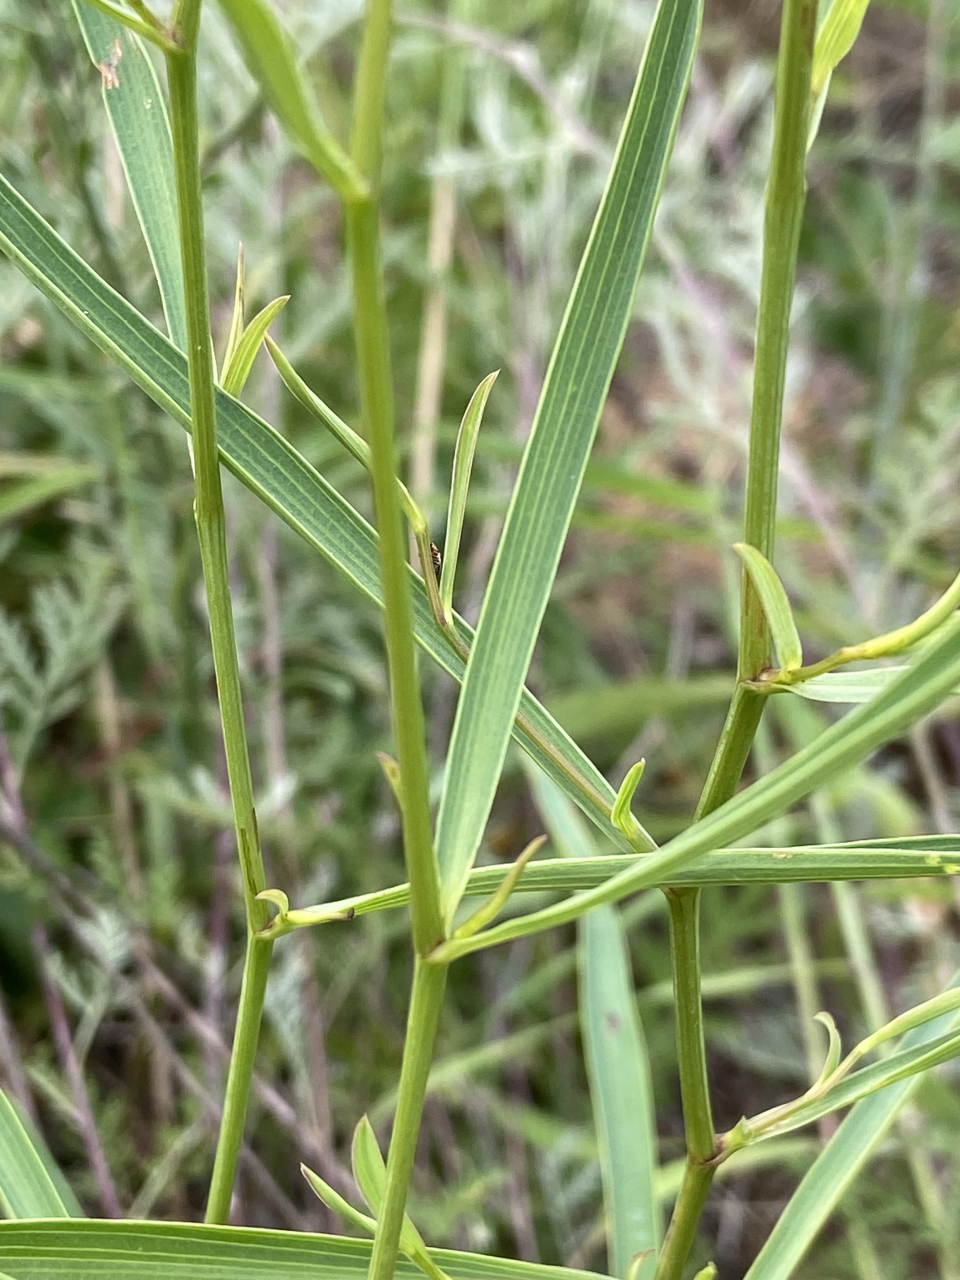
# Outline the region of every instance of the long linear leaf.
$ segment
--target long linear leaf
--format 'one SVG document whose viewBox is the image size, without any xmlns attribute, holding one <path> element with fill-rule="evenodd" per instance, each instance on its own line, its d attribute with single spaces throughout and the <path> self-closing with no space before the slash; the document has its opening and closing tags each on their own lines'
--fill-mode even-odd
<svg viewBox="0 0 960 1280">
<path fill-rule="evenodd" d="M 700 0 L 661 0 L 603 197 L 554 348 L 487 589 L 457 711 L 437 825 L 437 853 L 441 878 L 441 899 L 446 919 L 451 921 L 481 841 L 498 782 L 523 685 L 609 385 L 624 338 L 697 45 L 701 11 Z"/>
<path fill-rule="evenodd" d="M 919 1083 L 920 1077 L 915 1075 L 895 1083 L 858 1103 L 844 1120 L 802 1180 L 747 1274 L 744 1280 L 788 1280 L 853 1181 L 882 1141 L 896 1117 Z M 934 1042 L 949 1030 L 960 1028 L 960 1014 L 954 1013 L 932 1021 L 905 1036 L 902 1046 L 905 1050 Z M 948 985 L 952 987 L 960 984 L 959 972 Z"/>
<path fill-rule="evenodd" d="M 83 1211 L 39 1136 L 34 1133 L 32 1126 L 0 1089 L 0 1207 L 6 1217 L 13 1219 L 44 1218 L 83 1218 Z"/>
<path fill-rule="evenodd" d="M 112 357 L 153 401 L 189 430 L 189 394 L 185 357 L 75 253 L 0 174 L 0 246 L 36 286 L 103 352 Z M 218 440 L 223 463 L 306 541 L 349 578 L 370 600 L 383 607 L 375 531 L 275 430 L 239 402 L 217 390 Z M 600 773 L 533 696 L 523 691 L 516 735 L 518 742 L 618 846 L 630 851 L 626 841 L 608 822 L 616 794 Z M 425 651 L 457 680 L 463 679 L 463 662 L 451 648 L 433 618 L 421 578 L 412 573 L 415 636 Z M 469 644 L 474 633 L 460 618 L 456 628 Z M 528 730 L 551 748 L 549 754 L 529 735 Z"/>
<path fill-rule="evenodd" d="M 864 760 L 873 751 L 937 708 L 960 679 L 960 620 L 943 628 L 939 638 L 928 645 L 919 660 L 873 701 L 853 711 L 788 760 L 663 846 L 658 852 L 639 860 L 603 885 L 522 918 L 510 920 L 472 938 L 443 944 L 435 953 L 436 961 L 443 961 L 571 921 L 596 905 L 617 900 L 658 883 L 692 864 L 698 856 L 742 838 L 788 808 L 841 771 Z"/>
<path fill-rule="evenodd" d="M 188 1280 L 359 1280 L 366 1276 L 373 1242 L 344 1237 L 222 1226 L 112 1221 L 41 1221 L 28 1223 L 0 1223 L 0 1260 L 13 1280 L 169 1280 L 174 1274 Z M 596 1280 L 595 1273 L 436 1249 L 432 1254 L 446 1273 L 458 1280 Z M 402 1257 L 396 1264 L 400 1280 L 415 1280 L 423 1274 Z"/>
<path fill-rule="evenodd" d="M 615 907 L 603 906 L 589 913 L 580 921 L 577 954 L 580 1023 L 598 1146 L 607 1223 L 609 1268 L 615 1276 L 646 1280 L 654 1274 L 662 1234 L 656 1191 L 658 1156 L 652 1088 L 646 1043 L 638 1013 L 621 915 Z M 528 775 L 536 805 L 548 831 L 562 853 L 587 864 L 597 856 L 589 829 L 571 802 L 542 772 L 530 768 Z M 638 1254 L 649 1254 L 634 1271 L 630 1269 L 631 1260 Z"/>
<path fill-rule="evenodd" d="M 693 887 L 917 878 L 960 875 L 960 837 L 921 837 L 914 843 L 909 837 L 898 843 L 870 842 L 845 846 L 804 846 L 723 850 L 702 855 L 680 870 L 671 871 L 659 884 Z M 591 889 L 607 882 L 628 867 L 641 868 L 648 858 L 614 855 L 585 858 L 571 857 L 533 861 L 523 870 L 515 891 L 570 893 Z M 376 911 L 406 907 L 409 902 L 409 885 L 404 884 L 314 906 L 289 909 L 270 929 L 274 937 L 297 928 L 344 920 Z M 487 866 L 471 870 L 464 896 L 484 896 L 495 891 L 507 873 L 503 866 Z"/>
<path fill-rule="evenodd" d="M 171 136 L 163 95 L 151 61 L 140 38 L 123 25 L 80 0 L 73 0 L 73 7 L 90 55 L 95 65 L 112 67 L 113 77 L 104 77 L 103 94 L 108 117 L 114 132 L 127 179 L 127 183 L 157 279 L 168 330 L 175 346 L 185 352 L 187 343 L 183 282 L 178 230 L 178 210 Z"/>
</svg>

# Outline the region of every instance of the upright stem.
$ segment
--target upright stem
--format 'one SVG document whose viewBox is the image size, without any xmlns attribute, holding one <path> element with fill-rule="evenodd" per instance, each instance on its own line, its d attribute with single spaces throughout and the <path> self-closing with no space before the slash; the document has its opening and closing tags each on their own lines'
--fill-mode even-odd
<svg viewBox="0 0 960 1280">
<path fill-rule="evenodd" d="M 389 342 L 379 240 L 379 176 L 384 86 L 391 14 L 391 0 L 370 0 L 358 73 L 353 158 L 370 185 L 371 197 L 347 204 L 345 212 L 353 279 L 354 323 L 363 419 L 368 435 L 384 597 L 385 633 L 390 679 L 393 729 L 399 767 L 405 857 L 411 885 L 414 945 L 419 954 L 426 954 L 444 935 L 439 899 L 439 878 L 432 836 L 423 714 L 416 666 L 406 553 L 398 492 Z"/>
<path fill-rule="evenodd" d="M 766 199 L 763 261 L 757 331 L 746 501 L 744 540 L 773 559 L 784 384 L 797 253 L 805 196 L 805 165 L 817 0 L 784 0 L 776 92 L 773 152 Z M 714 1146 L 704 1048 L 698 948 L 699 889 L 668 892 L 671 924 L 671 950 L 676 998 L 678 1055 L 687 1146 L 687 1168 L 656 1269 L 655 1280 L 679 1280 L 690 1251 L 714 1172 L 709 1162 Z M 769 665 L 770 633 L 760 602 L 747 574 L 743 572 L 738 663 L 738 683 L 696 815 L 703 818 L 734 795 L 762 714 L 763 698 L 742 683 L 759 675 Z"/>
<path fill-rule="evenodd" d="M 206 1221 L 227 1221 L 260 1024 L 271 948 L 252 936 L 269 922 L 269 909 L 256 895 L 266 888 L 246 737 L 229 580 L 225 519 L 216 436 L 215 379 L 209 316 L 198 139 L 197 86 L 197 48 L 201 0 L 180 0 L 175 13 L 174 35 L 179 48 L 167 54 L 167 62 L 185 292 L 196 501 L 195 507 L 228 774 L 242 876 L 248 935 L 242 994 Z"/>
<path fill-rule="evenodd" d="M 411 887 L 412 934 L 415 953 L 415 968 L 394 1127 L 388 1155 L 385 1193 L 378 1220 L 369 1274 L 373 1280 L 389 1280 L 393 1276 L 422 1113 L 428 1073 L 446 980 L 446 966 L 426 965 L 421 960 L 444 936 L 429 800 L 424 721 L 415 657 L 406 550 L 398 492 L 389 342 L 379 238 L 379 197 L 384 97 L 392 15 L 391 0 L 369 0 L 356 83 L 352 157 L 371 194 L 345 204 L 345 217 L 353 281 L 354 323 L 363 419 L 368 436 L 384 598 L 385 634 L 390 677 L 392 722 L 398 760 L 405 860 Z"/>
<path fill-rule="evenodd" d="M 408 1189 L 414 1161 L 428 1079 L 449 966 L 426 964 L 417 955 L 415 965 L 396 1112 L 387 1161 L 385 1192 L 376 1232 L 367 1280 L 392 1280 L 394 1272 Z"/>
</svg>

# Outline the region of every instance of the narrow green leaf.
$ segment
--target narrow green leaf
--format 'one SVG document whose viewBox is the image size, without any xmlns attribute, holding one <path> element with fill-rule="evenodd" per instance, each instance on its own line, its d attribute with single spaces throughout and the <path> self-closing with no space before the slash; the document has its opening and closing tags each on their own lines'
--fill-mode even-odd
<svg viewBox="0 0 960 1280">
<path fill-rule="evenodd" d="M 618 792 L 611 816 L 613 824 L 634 844 L 638 837 L 642 840 L 646 834 L 631 810 L 632 800 L 643 774 L 645 767 L 645 760 L 641 759 L 630 768 L 624 779 Z M 654 847 L 653 840 L 649 840 L 650 848 Z"/>
<path fill-rule="evenodd" d="M 80 1220 L 0 1223 L 0 1260 L 13 1280 L 170 1280 L 172 1275 L 191 1280 L 333 1280 L 364 1280 L 369 1266 L 372 1241 L 307 1233 L 193 1224 Z M 597 1280 L 596 1273 L 438 1249 L 433 1256 L 456 1280 Z M 397 1267 L 398 1280 L 415 1280 L 419 1272 L 412 1263 L 400 1258 Z"/>
<path fill-rule="evenodd" d="M 908 1047 L 846 1077 L 814 1099 L 767 1127 L 747 1141 L 783 1136 L 814 1122 L 827 1115 L 851 1105 L 893 1084 L 930 1069 L 960 1055 L 960 1031 L 947 1032 L 928 1043 Z"/>
<path fill-rule="evenodd" d="M 881 879 L 886 880 L 960 875 L 960 838 L 952 836 L 953 844 L 940 843 L 938 837 L 925 837 L 915 844 L 907 837 L 898 844 L 866 842 L 856 845 L 721 850 L 702 855 L 680 870 L 671 871 L 654 887 L 797 883 Z M 601 856 L 580 858 L 572 854 L 565 858 L 539 860 L 525 867 L 515 890 L 519 892 L 554 892 L 565 894 L 591 889 L 604 884 L 628 867 L 643 868 L 648 857 Z M 275 920 L 269 929 L 272 937 L 300 928 L 342 920 L 380 910 L 403 908 L 409 904 L 409 885 L 404 884 L 315 906 L 291 909 L 282 927 Z M 501 867 L 489 866 L 471 870 L 464 897 L 490 894 L 501 884 L 505 873 Z M 551 838 L 561 852 L 572 849 L 569 836 L 552 826 Z"/>
<path fill-rule="evenodd" d="M 516 920 L 505 921 L 473 939 L 445 943 L 434 952 L 435 962 L 446 962 L 470 952 L 568 922 L 601 903 L 615 901 L 642 888 L 666 882 L 675 873 L 689 866 L 698 856 L 739 839 L 781 813 L 842 770 L 862 761 L 873 751 L 933 711 L 960 680 L 960 620 L 948 625 L 925 647 L 919 660 L 873 701 L 854 710 L 781 765 L 674 838 L 659 851 L 637 861 L 602 886 Z"/>
<path fill-rule="evenodd" d="M 103 97 L 126 175 L 128 187 L 158 282 L 167 328 L 174 345 L 184 352 L 187 346 L 186 319 L 179 237 L 179 220 L 171 136 L 163 94 L 152 63 L 139 37 L 110 17 L 90 7 L 84 0 L 71 0 L 92 61 L 97 67 L 114 65 L 114 78 L 103 78 Z"/>
<path fill-rule="evenodd" d="M 909 668 L 902 665 L 850 671 L 837 671 L 825 673 L 791 685 L 783 686 L 784 690 L 812 701 L 846 704 L 855 704 L 868 702 L 885 689 Z"/>
<path fill-rule="evenodd" d="M 658 1157 L 653 1097 L 646 1044 L 637 1010 L 624 933 L 619 911 L 612 907 L 602 907 L 587 914 L 580 923 L 578 947 L 579 1013 L 599 1154 L 607 1222 L 609 1266 L 615 1276 L 648 1280 L 654 1274 L 662 1230 L 656 1192 Z M 527 772 L 539 813 L 559 849 L 587 862 L 595 853 L 589 830 L 575 807 L 541 771 L 530 768 Z M 637 1254 L 647 1254 L 632 1267 Z"/>
<path fill-rule="evenodd" d="M 333 1188 L 305 1165 L 301 1163 L 301 1172 L 310 1186 L 321 1202 L 340 1216 L 349 1224 L 361 1230 L 365 1230 L 372 1236 L 377 1228 L 375 1219 L 357 1210 Z"/>
<path fill-rule="evenodd" d="M 454 931 L 454 937 L 469 937 L 490 923 L 501 911 L 515 888 L 524 869 L 547 840 L 547 836 L 541 835 L 530 842 L 515 861 L 507 870 L 491 897 Z"/>
<path fill-rule="evenodd" d="M 5 1216 L 12 1219 L 53 1218 L 83 1218 L 83 1212 L 73 1193 L 40 1137 L 12 1101 L 0 1089 L 0 1206 Z M 0 1258 L 5 1256 L 0 1245 Z"/>
<path fill-rule="evenodd" d="M 386 1182 L 386 1169 L 384 1160 L 368 1117 L 363 1115 L 355 1128 L 351 1149 L 352 1167 L 354 1178 L 368 1206 L 375 1217 L 380 1213 Z"/>
<path fill-rule="evenodd" d="M 814 1016 L 825 1028 L 828 1035 L 828 1050 L 818 1082 L 825 1080 L 833 1073 L 840 1061 L 842 1049 L 839 1033 L 832 1015 L 825 1011 L 821 1011 Z"/>
<path fill-rule="evenodd" d="M 758 549 L 745 543 L 736 543 L 733 548 L 741 558 L 760 599 L 768 623 L 779 665 L 784 670 L 794 670 L 802 666 L 802 647 L 786 592 L 774 568 Z"/>
<path fill-rule="evenodd" d="M 225 365 L 222 375 L 221 382 L 225 391 L 232 396 L 239 397 L 252 369 L 253 363 L 270 325 L 289 300 L 289 294 L 276 299 L 263 308 L 245 328 L 230 357 L 229 364 Z"/>
<path fill-rule="evenodd" d="M 747 1274 L 744 1280 L 788 1280 L 853 1181 L 882 1141 L 896 1117 L 918 1084 L 920 1077 L 914 1074 L 859 1102 L 844 1120 L 802 1180 Z M 904 1039 L 903 1050 L 930 1044 L 960 1026 L 960 1013 L 945 1015 L 909 1033 Z M 951 980 L 950 987 L 960 985 L 959 973 Z"/>
<path fill-rule="evenodd" d="M 245 327 L 245 257 L 243 244 L 239 243 L 238 252 L 234 302 L 229 333 L 221 365 L 224 374 L 229 367 Z"/>
<path fill-rule="evenodd" d="M 356 1126 L 352 1147 L 352 1160 L 354 1177 L 365 1199 L 376 1217 L 380 1215 L 383 1200 L 386 1190 L 386 1166 L 369 1119 L 365 1114 Z M 422 1237 L 409 1216 L 405 1212 L 400 1237 L 400 1250 L 433 1280 L 448 1280 L 445 1274 L 433 1260 Z"/>
<path fill-rule="evenodd" d="M 818 32 L 816 40 L 811 85 L 812 95 L 816 98 L 825 89 L 834 69 L 849 52 L 858 36 L 868 5 L 868 0 L 834 0 Z"/>
<path fill-rule="evenodd" d="M 512 724 L 606 395 L 626 330 L 696 50 L 701 14 L 700 0 L 661 0 L 603 197 L 556 342 L 495 559 L 457 710 L 437 824 L 437 849 L 445 920 L 452 920 L 481 841 L 506 752 Z"/>
<path fill-rule="evenodd" d="M 440 579 L 440 596 L 444 617 L 451 618 L 455 578 L 473 461 L 485 407 L 494 383 L 499 373 L 499 369 L 487 376 L 479 385 L 472 396 L 462 418 L 455 447 Z"/>
<path fill-rule="evenodd" d="M 220 0 L 220 4 L 237 37 L 249 71 L 270 107 L 306 158 L 344 199 L 356 199 L 365 193 L 365 184 L 349 157 L 326 126 L 320 114 L 314 97 L 300 68 L 291 42 L 268 0 Z"/>
<path fill-rule="evenodd" d="M 116 361 L 140 388 L 189 431 L 189 395 L 185 358 L 128 303 L 95 274 L 0 174 L 0 246 L 25 275 L 102 351 Z M 382 606 L 376 535 L 364 519 L 267 423 L 218 389 L 218 444 L 225 465 L 285 522 L 351 580 L 373 602 Z M 608 820 L 616 794 L 601 774 L 528 691 L 523 691 L 515 735 L 522 748 L 572 796 L 619 847 L 630 848 Z M 415 635 L 422 648 L 457 680 L 463 679 L 464 664 L 436 623 L 421 579 L 412 573 Z M 457 632 L 468 645 L 474 633 L 465 622 L 456 619 Z"/>
</svg>

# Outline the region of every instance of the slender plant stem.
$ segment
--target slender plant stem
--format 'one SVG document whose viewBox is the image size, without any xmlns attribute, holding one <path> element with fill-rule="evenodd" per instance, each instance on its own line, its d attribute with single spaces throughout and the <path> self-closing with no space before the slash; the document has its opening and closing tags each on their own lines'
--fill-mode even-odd
<svg viewBox="0 0 960 1280">
<path fill-rule="evenodd" d="M 372 1251 L 368 1280 L 393 1280 L 408 1187 L 412 1172 L 428 1079 L 446 982 L 448 967 L 426 964 L 417 956 L 415 966 L 396 1111 L 387 1162 L 385 1191 Z"/>
<path fill-rule="evenodd" d="M 688 1156 L 681 1187 L 658 1260 L 654 1280 L 679 1280 L 696 1238 L 696 1233 L 713 1177 L 714 1170 Z"/>
<path fill-rule="evenodd" d="M 377 1225 L 369 1273 L 372 1280 L 390 1280 L 394 1272 L 430 1064 L 446 980 L 446 966 L 425 965 L 421 959 L 444 937 L 437 864 L 430 817 L 424 719 L 416 664 L 405 543 L 398 490 L 389 342 L 379 236 L 379 197 L 385 83 L 392 17 L 391 0 L 369 0 L 356 84 L 351 157 L 368 184 L 370 195 L 345 204 L 345 216 L 353 282 L 354 322 L 363 418 L 369 438 L 374 501 L 378 529 L 393 728 L 397 751 L 405 860 L 411 887 L 411 911 L 415 966 L 395 1121 L 388 1154 L 386 1186 Z"/>
<path fill-rule="evenodd" d="M 670 918 L 671 953 L 677 1026 L 678 1056 L 682 1105 L 688 1157 L 701 1163 L 710 1160 L 715 1153 L 715 1139 L 704 1051 L 699 944 L 699 890 L 667 890 Z"/>
<path fill-rule="evenodd" d="M 744 541 L 760 550 L 772 562 L 775 537 L 780 440 L 786 364 L 797 255 L 806 191 L 805 168 L 818 0 L 784 0 L 776 90 L 773 153 L 766 198 L 763 260 L 757 330 L 744 531 Z M 742 573 L 739 679 L 753 679 L 768 665 L 771 638 L 760 600 L 747 572 Z"/>
<path fill-rule="evenodd" d="M 243 1129 L 252 1079 L 272 950 L 271 942 L 248 935 L 237 1021 L 229 1066 L 223 1113 L 208 1198 L 205 1220 L 209 1223 L 223 1223 L 228 1221 L 233 1189 L 243 1136 Z"/>
<path fill-rule="evenodd" d="M 775 536 L 780 441 L 790 314 L 805 193 L 805 161 L 818 0 L 784 0 L 776 92 L 773 153 L 766 200 L 763 261 L 757 331 L 744 532 L 744 540 L 772 560 Z M 656 1270 L 656 1280 L 679 1280 L 692 1246 L 714 1171 L 708 1162 L 715 1148 L 705 1062 L 698 947 L 699 889 L 669 892 L 673 977 L 676 1000 L 678 1056 L 688 1157 L 687 1169 Z M 704 817 L 734 795 L 760 721 L 764 699 L 742 682 L 756 678 L 769 665 L 770 633 L 761 603 L 747 573 L 743 571 L 737 686 L 695 817 Z"/>
<path fill-rule="evenodd" d="M 361 409 L 371 448 L 371 471 L 378 531 L 394 734 L 399 765 L 404 847 L 412 893 L 413 938 L 418 955 L 427 953 L 443 936 L 438 874 L 430 816 L 424 721 L 415 656 L 406 554 L 398 491 L 389 343 L 379 241 L 379 179 L 383 94 L 391 12 L 390 0 L 375 0 L 369 5 L 357 81 L 357 98 L 353 145 L 353 158 L 369 183 L 373 196 L 347 204 L 345 214 L 353 277 L 354 323 L 361 393 Z"/>
<path fill-rule="evenodd" d="M 201 0 L 181 0 L 176 9 L 174 30 L 179 49 L 167 55 L 167 63 L 185 292 L 197 522 L 230 789 L 237 837 L 248 932 L 240 1010 L 236 1028 L 223 1117 L 217 1147 L 206 1221 L 224 1222 L 228 1216 L 259 1031 L 271 949 L 254 936 L 269 921 L 269 907 L 256 896 L 266 887 L 245 729 L 228 568 L 225 519 L 216 436 L 213 350 L 210 332 L 198 139 L 197 84 L 197 49 Z"/>
</svg>

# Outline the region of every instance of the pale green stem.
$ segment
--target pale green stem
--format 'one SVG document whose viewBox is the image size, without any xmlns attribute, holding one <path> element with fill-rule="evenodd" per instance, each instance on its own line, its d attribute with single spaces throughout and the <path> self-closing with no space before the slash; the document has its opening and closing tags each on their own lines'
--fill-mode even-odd
<svg viewBox="0 0 960 1280">
<path fill-rule="evenodd" d="M 408 1189 L 413 1166 L 436 1035 L 447 977 L 447 966 L 426 965 L 418 955 L 416 959 L 395 1117 L 387 1161 L 386 1186 L 372 1251 L 368 1280 L 393 1280 Z"/>
<path fill-rule="evenodd" d="M 414 1160 L 428 1073 L 446 979 L 446 967 L 424 965 L 420 959 L 443 938 L 438 869 L 432 836 L 423 712 L 416 666 L 406 554 L 397 481 L 390 355 L 379 237 L 379 197 L 384 97 L 392 15 L 391 0 L 369 0 L 356 83 L 352 159 L 369 185 L 370 196 L 344 206 L 353 280 L 354 322 L 363 418 L 368 433 L 385 611 L 385 634 L 390 676 L 393 730 L 397 750 L 405 858 L 411 886 L 412 935 L 416 958 L 396 1117 L 387 1160 L 387 1181 L 376 1233 L 369 1273 L 373 1280 L 390 1280 L 395 1268 L 408 1187 Z"/>
<path fill-rule="evenodd" d="M 196 54 L 201 0 L 186 0 L 176 8 L 175 33 L 180 49 L 167 55 L 167 62 L 185 292 L 196 500 L 195 507 L 230 790 L 236 828 L 248 932 L 241 1004 L 232 1052 L 228 1089 L 217 1147 L 214 1178 L 206 1218 L 213 1223 L 227 1220 L 258 1038 L 270 949 L 254 936 L 269 921 L 268 905 L 256 896 L 266 887 L 246 738 L 227 561 L 225 518 L 217 448 L 213 361 L 206 274 L 198 134 Z"/>
<path fill-rule="evenodd" d="M 798 245 L 805 195 L 805 166 L 811 79 L 818 0 L 784 0 L 775 106 L 773 153 L 766 200 L 763 261 L 758 319 L 743 540 L 772 561 L 776 519 L 780 437 L 789 327 Z M 679 1280 L 689 1254 L 713 1174 L 704 1154 L 709 1107 L 698 976 L 680 969 L 699 962 L 693 938 L 678 946 L 679 926 L 696 931 L 699 890 L 683 890 L 684 912 L 671 901 L 671 934 L 675 989 L 689 997 L 677 1007 L 678 1057 L 687 1092 L 683 1100 L 688 1156 L 687 1169 L 656 1270 L 656 1280 Z M 763 607 L 747 573 L 743 572 L 737 687 L 697 813 L 700 819 L 734 795 L 762 713 L 762 697 L 742 684 L 757 677 L 769 664 L 770 634 Z"/>
</svg>

